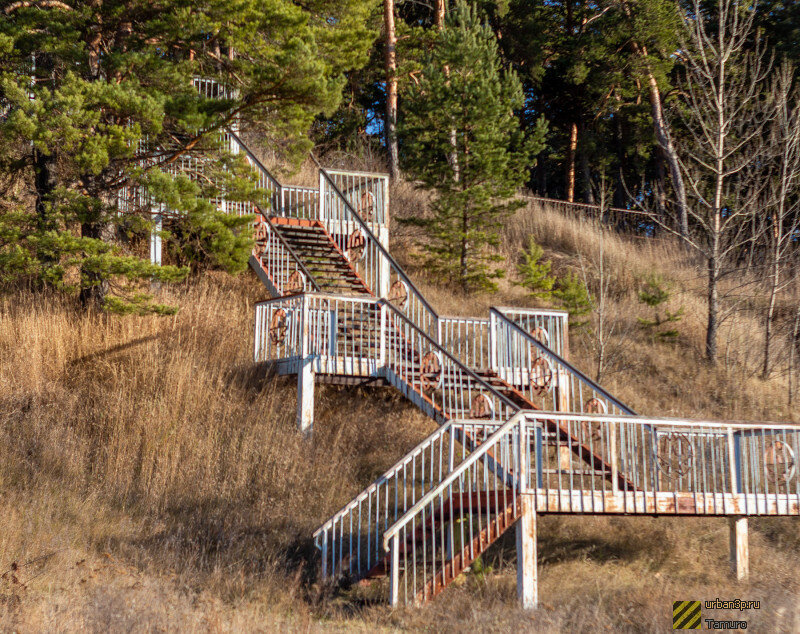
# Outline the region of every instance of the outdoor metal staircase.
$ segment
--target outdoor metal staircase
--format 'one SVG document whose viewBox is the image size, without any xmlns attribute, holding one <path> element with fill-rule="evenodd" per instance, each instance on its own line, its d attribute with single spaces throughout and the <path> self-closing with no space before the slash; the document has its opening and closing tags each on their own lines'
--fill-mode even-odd
<svg viewBox="0 0 800 634">
<path fill-rule="evenodd" d="M 389 253 L 389 192 L 387 175 L 318 168 L 318 187 L 287 185 L 276 180 L 233 130 L 222 133 L 223 144 L 230 152 L 243 154 L 269 198 L 269 209 L 253 203 L 216 202 L 230 213 L 253 214 L 255 245 L 250 264 L 273 297 L 255 305 L 254 360 L 269 365 L 279 374 L 298 376 L 298 428 L 310 435 L 313 423 L 315 381 L 392 385 L 440 427 L 315 531 L 323 578 L 349 582 L 388 579 L 389 602 L 418 604 L 435 597 L 515 524 L 522 580 L 535 570 L 535 513 L 606 513 L 745 516 L 753 514 L 800 515 L 800 485 L 796 466 L 800 437 L 796 426 L 642 418 L 569 363 L 567 314 L 561 311 L 497 307 L 486 318 L 439 316 Z M 536 604 L 528 589 L 523 604 Z"/>
</svg>

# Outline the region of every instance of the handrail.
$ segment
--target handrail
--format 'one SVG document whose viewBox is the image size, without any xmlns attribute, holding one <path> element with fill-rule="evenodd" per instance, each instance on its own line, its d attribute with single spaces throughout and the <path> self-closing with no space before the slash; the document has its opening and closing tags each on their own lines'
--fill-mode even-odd
<svg viewBox="0 0 800 634">
<path fill-rule="evenodd" d="M 433 317 L 436 322 L 438 319 L 438 314 L 428 302 L 399 265 L 369 228 L 344 195 L 339 189 L 327 171 L 319 162 L 313 154 L 310 155 L 312 159 L 329 185 L 341 200 L 367 238 L 371 239 L 375 244 L 378 251 L 388 260 L 395 270 L 397 274 L 406 285 L 417 297 L 420 302 L 429 312 Z"/>
<path fill-rule="evenodd" d="M 650 417 L 641 415 L 623 416 L 598 413 L 574 413 L 552 412 L 533 410 L 525 410 L 526 415 L 536 419 L 555 420 L 567 422 L 580 422 L 586 420 L 596 420 L 610 423 L 627 424 L 638 424 L 643 426 L 688 427 L 698 427 L 713 428 L 728 427 L 743 431 L 764 429 L 789 430 L 795 430 L 800 431 L 800 425 L 793 423 L 767 422 L 737 421 L 716 420 L 661 417 Z"/>
<path fill-rule="evenodd" d="M 316 538 L 322 531 L 331 526 L 350 509 L 354 507 L 357 503 L 366 499 L 370 493 L 390 478 L 401 467 L 413 459 L 419 452 L 430 444 L 430 442 L 448 433 L 453 424 L 452 419 L 445 424 L 439 427 L 430 434 L 381 475 L 377 478 L 366 488 L 347 503 L 328 520 L 313 533 L 312 537 Z M 488 425 L 493 423 L 487 421 L 481 422 Z"/>
<path fill-rule="evenodd" d="M 484 442 L 476 449 L 433 489 L 427 493 L 398 520 L 384 532 L 384 549 L 388 551 L 390 538 L 398 533 L 406 524 L 437 496 L 457 479 L 461 477 L 462 473 L 468 469 L 493 448 L 498 439 L 520 422 L 528 411 L 524 410 L 518 412 L 499 428 Z"/>
<path fill-rule="evenodd" d="M 632 416 L 638 415 L 635 411 L 614 397 L 607 391 L 549 348 L 545 346 L 519 326 L 494 307 L 490 307 L 490 314 L 494 314 L 498 317 L 506 324 L 545 354 L 550 355 L 570 372 L 586 383 L 610 402 L 614 404 L 621 410 Z"/>
<path fill-rule="evenodd" d="M 459 368 L 488 391 L 493 394 L 504 404 L 512 409 L 512 411 L 518 411 L 520 407 L 498 391 L 455 357 L 415 324 L 389 301 L 385 299 L 379 299 L 375 305 L 385 305 L 420 334 L 425 339 L 434 346 L 437 351 L 446 357 Z"/>
<path fill-rule="evenodd" d="M 272 174 L 252 152 L 236 133 L 233 132 L 230 128 L 226 128 L 225 133 L 229 134 L 237 143 L 241 149 L 245 152 L 258 169 L 261 171 L 281 189 L 284 185 L 275 177 Z"/>
<path fill-rule="evenodd" d="M 308 270 L 301 260 L 297 255 L 293 249 L 281 234 L 280 231 L 276 230 L 267 219 L 263 211 L 258 205 L 254 204 L 254 206 L 262 218 L 262 222 L 268 226 L 270 231 L 276 235 L 279 241 L 295 261 L 296 265 L 300 268 L 315 290 L 319 293 L 320 287 L 313 276 Z"/>
<path fill-rule="evenodd" d="M 569 311 L 560 309 L 548 309 L 532 308 L 520 307 L 498 306 L 494 306 L 498 311 L 505 312 L 517 312 L 523 314 L 529 313 L 537 315 L 557 317 L 562 317 L 569 314 Z"/>
</svg>

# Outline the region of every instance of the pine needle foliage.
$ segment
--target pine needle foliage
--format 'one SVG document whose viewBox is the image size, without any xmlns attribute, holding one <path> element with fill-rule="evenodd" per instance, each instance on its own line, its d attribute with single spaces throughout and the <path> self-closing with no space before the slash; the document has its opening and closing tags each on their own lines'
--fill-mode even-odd
<svg viewBox="0 0 800 634">
<path fill-rule="evenodd" d="M 551 274 L 552 262 L 548 261 L 541 261 L 545 251 L 536 241 L 534 235 L 529 235 L 528 247 L 521 252 L 521 260 L 516 267 L 521 279 L 520 285 L 529 291 L 530 296 L 539 299 L 546 299 L 551 297 L 556 279 Z"/>
<path fill-rule="evenodd" d="M 0 282 L 54 288 L 79 295 L 84 304 L 121 312 L 142 312 L 150 304 L 142 289 L 152 280 L 167 283 L 185 278 L 191 268 L 209 265 L 234 272 L 244 269 L 250 251 L 252 218 L 225 217 L 214 202 L 222 192 L 227 200 L 266 203 L 242 157 L 224 152 L 220 132 L 233 124 L 272 143 L 289 161 L 305 154 L 311 145 L 306 134 L 317 113 L 331 113 L 339 103 L 346 70 L 363 65 L 375 34 L 366 25 L 376 0 L 316 0 L 302 4 L 287 0 L 232 0 L 189 3 L 177 0 L 5 3 L 0 13 Z M 147 234 L 153 227 L 150 214 L 165 210 L 181 216 L 178 230 L 171 234 L 168 249 L 179 254 L 180 266 L 157 267 L 124 245 L 131 234 Z M 118 194 L 123 189 L 148 192 L 149 200 L 120 215 Z M 190 179 L 169 168 L 187 155 L 203 164 L 202 178 Z M 202 95 L 193 84 L 194 79 L 212 80 L 222 88 L 219 95 Z M 164 312 L 164 307 L 152 303 L 153 312 Z"/>
<path fill-rule="evenodd" d="M 682 306 L 678 311 L 672 312 L 665 309 L 662 317 L 660 307 L 668 301 L 672 295 L 669 283 L 661 276 L 657 274 L 651 274 L 646 281 L 642 288 L 638 293 L 639 302 L 653 309 L 653 319 L 638 318 L 638 322 L 642 328 L 651 333 L 652 337 L 656 340 L 668 342 L 675 341 L 680 334 L 677 328 L 662 329 L 663 325 L 676 323 L 681 320 L 684 312 Z"/>
<path fill-rule="evenodd" d="M 426 252 L 428 269 L 445 279 L 458 283 L 464 291 L 495 289 L 494 280 L 504 274 L 499 265 L 502 258 L 493 249 L 499 242 L 498 231 L 505 219 L 523 203 L 513 198 L 524 181 L 530 157 L 541 149 L 545 130 L 543 122 L 526 138 L 514 113 L 524 105 L 522 87 L 514 72 L 503 69 L 495 37 L 489 26 L 482 21 L 475 7 L 460 1 L 450 12 L 446 25 L 436 36 L 417 85 L 410 90 L 404 104 L 404 116 L 400 129 L 406 173 L 425 189 L 435 192 L 431 217 L 412 221 L 426 230 L 426 239 L 421 245 Z"/>
</svg>

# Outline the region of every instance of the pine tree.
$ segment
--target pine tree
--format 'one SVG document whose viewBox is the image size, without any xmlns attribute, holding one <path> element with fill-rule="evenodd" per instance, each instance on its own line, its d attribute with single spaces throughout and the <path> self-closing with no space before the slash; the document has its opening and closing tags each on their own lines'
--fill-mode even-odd
<svg viewBox="0 0 800 634">
<path fill-rule="evenodd" d="M 521 256 L 521 262 L 516 266 L 521 279 L 520 285 L 527 289 L 531 297 L 545 299 L 551 296 L 555 280 L 551 275 L 552 262 L 548 261 L 541 262 L 544 252 L 542 247 L 536 243 L 535 238 L 531 234 L 527 249 L 523 250 Z"/>
<path fill-rule="evenodd" d="M 683 315 L 683 307 L 674 313 L 666 310 L 662 318 L 659 308 L 672 297 L 668 283 L 659 274 L 651 274 L 638 294 L 639 302 L 653 309 L 654 315 L 653 319 L 637 318 L 641 327 L 653 334 L 654 339 L 665 341 L 675 341 L 680 334 L 676 328 L 661 330 L 661 325 L 676 323 L 680 321 Z"/>
<path fill-rule="evenodd" d="M 592 310 L 593 306 L 593 300 L 583 279 L 569 270 L 566 275 L 557 280 L 553 295 L 561 304 L 563 308 L 569 312 L 570 320 L 570 326 L 574 328 L 580 328 L 586 325 L 588 321 L 582 318 Z"/>
<path fill-rule="evenodd" d="M 514 112 L 524 104 L 521 85 L 514 73 L 503 70 L 494 35 L 488 26 L 481 23 L 477 10 L 460 1 L 449 14 L 445 28 L 438 32 L 416 87 L 410 91 L 405 102 L 401 132 L 407 174 L 436 195 L 432 205 L 432 218 L 414 220 L 428 231 L 423 246 L 428 254 L 428 268 L 443 277 L 457 282 L 465 290 L 494 289 L 493 279 L 503 275 L 497 264 L 502 258 L 490 250 L 499 243 L 498 230 L 504 219 L 521 204 L 512 198 L 524 180 L 530 156 L 540 149 L 545 131 L 543 124 L 526 140 Z"/>
<path fill-rule="evenodd" d="M 190 3 L 173 0 L 104 0 L 52 2 L 34 1 L 7 3 L 0 14 L 0 171 L 5 172 L 0 210 L 0 279 L 12 283 L 21 279 L 78 293 L 85 304 L 125 311 L 158 310 L 141 290 L 144 280 L 174 281 L 187 275 L 185 267 L 155 267 L 124 246 L 126 234 L 147 232 L 152 227 L 149 202 L 137 217 L 117 214 L 117 193 L 124 187 L 147 187 L 153 203 L 183 214 L 180 230 L 169 239 L 187 263 L 200 255 L 230 272 L 243 269 L 250 243 L 248 217 L 224 217 L 212 202 L 224 188 L 227 200 L 262 200 L 240 158 L 224 155 L 217 133 L 234 121 L 285 148 L 290 159 L 310 149 L 306 134 L 316 114 L 332 112 L 341 97 L 343 71 L 363 63 L 373 33 L 366 28 L 366 16 L 376 3 L 368 0 L 316 0 L 302 6 L 290 0 L 232 0 Z M 168 166 L 182 154 L 205 159 L 207 180 L 170 175 Z M 231 91 L 225 99 L 204 98 L 193 86 L 192 77 L 212 78 Z M 146 168 L 141 167 L 141 157 L 152 159 Z"/>
</svg>

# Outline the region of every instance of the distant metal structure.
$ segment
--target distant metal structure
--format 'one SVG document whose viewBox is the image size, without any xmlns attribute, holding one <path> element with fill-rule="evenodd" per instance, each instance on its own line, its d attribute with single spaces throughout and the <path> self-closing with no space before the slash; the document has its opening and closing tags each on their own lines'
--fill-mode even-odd
<svg viewBox="0 0 800 634">
<path fill-rule="evenodd" d="M 449 317 L 438 314 L 389 253 L 389 190 L 387 174 L 318 169 L 318 187 L 283 185 L 268 171 L 232 129 L 221 137 L 228 150 L 243 155 L 254 171 L 260 188 L 270 193 L 268 210 L 254 203 L 216 201 L 228 213 L 254 214 L 256 244 L 249 263 L 273 297 L 255 306 L 254 358 L 279 374 L 297 376 L 297 427 L 308 436 L 313 431 L 314 383 L 387 385 L 396 389 L 441 426 L 314 532 L 324 580 L 367 581 L 384 578 L 390 604 L 420 604 L 436 596 L 507 530 L 516 525 L 518 564 L 518 592 L 523 607 L 535 607 L 538 599 L 536 576 L 536 517 L 543 513 L 713 516 L 730 518 L 731 565 L 738 579 L 748 576 L 747 517 L 757 515 L 800 515 L 800 483 L 796 462 L 800 452 L 800 428 L 791 425 L 643 418 L 569 363 L 567 312 L 505 307 L 491 308 L 487 317 Z M 201 157 L 175 163 L 192 174 L 203 173 Z M 135 197 L 146 200 L 146 191 L 121 192 L 121 202 Z M 151 240 L 153 261 L 159 261 L 160 243 Z M 217 89 L 201 83 L 198 87 L 215 96 Z M 165 217 L 170 211 L 159 207 L 154 213 Z"/>
</svg>

